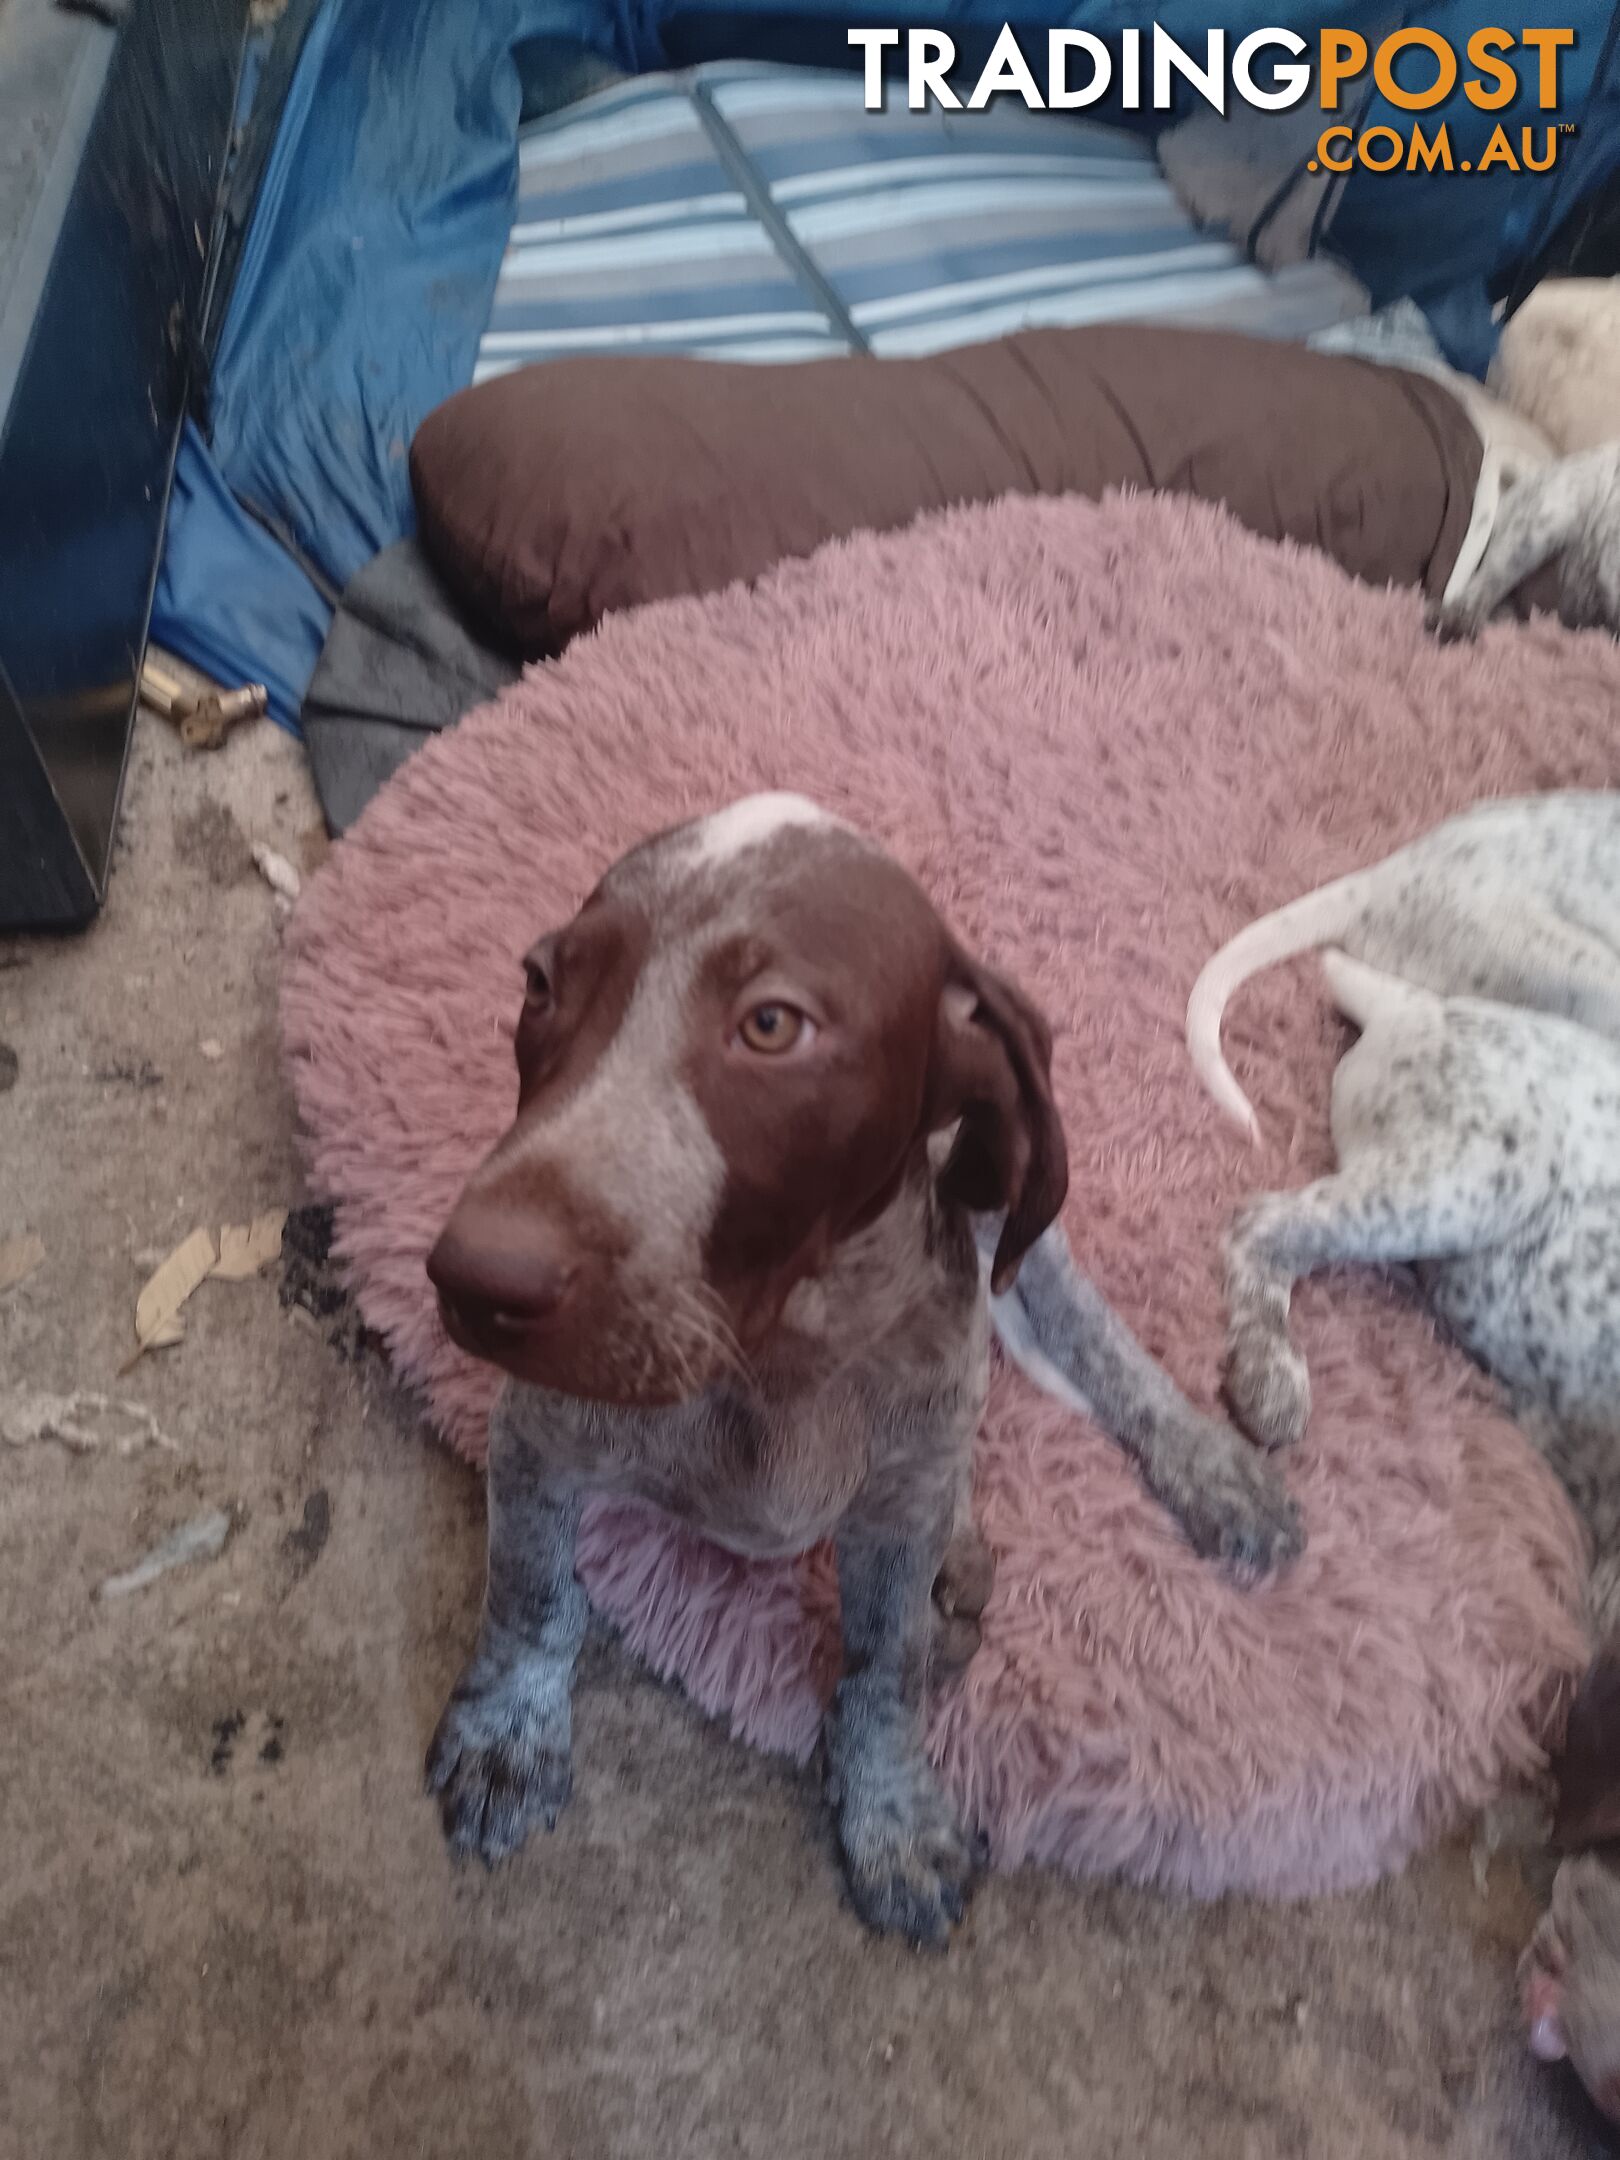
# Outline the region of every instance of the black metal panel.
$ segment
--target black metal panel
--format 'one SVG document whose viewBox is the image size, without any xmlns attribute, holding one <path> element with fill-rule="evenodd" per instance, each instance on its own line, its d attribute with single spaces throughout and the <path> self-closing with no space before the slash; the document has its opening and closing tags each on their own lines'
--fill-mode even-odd
<svg viewBox="0 0 1620 2160">
<path fill-rule="evenodd" d="M 15 696 L 0 670 L 0 925 L 72 925 L 87 919 L 96 906 L 96 894 L 76 848 L 64 842 L 65 825 L 58 804 Z"/>
<path fill-rule="evenodd" d="M 248 65 L 257 67 L 248 111 L 239 120 L 217 228 L 215 277 L 201 335 L 204 358 L 211 359 L 216 349 L 235 274 L 290 86 L 308 33 L 323 0 L 286 0 L 270 29 L 253 33 Z M 192 410 L 200 419 L 194 385 Z"/>
<path fill-rule="evenodd" d="M 68 202 L 0 441 L 0 662 L 12 693 L 0 733 L 0 919 L 7 926 L 84 921 L 103 895 L 174 453 L 211 271 L 210 251 L 246 26 L 247 0 L 137 0 L 119 39 Z M 54 823 L 40 799 L 40 776 L 55 807 Z"/>
</svg>

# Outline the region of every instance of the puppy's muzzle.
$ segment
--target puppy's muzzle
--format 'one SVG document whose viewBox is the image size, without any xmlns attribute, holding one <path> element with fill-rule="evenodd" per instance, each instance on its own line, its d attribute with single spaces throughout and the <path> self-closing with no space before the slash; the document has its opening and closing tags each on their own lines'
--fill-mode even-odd
<svg viewBox="0 0 1620 2160">
<path fill-rule="evenodd" d="M 474 1354 L 500 1362 L 515 1352 L 539 1349 L 570 1321 L 586 1256 L 566 1224 L 532 1209 L 518 1210 L 467 1195 L 457 1207 L 428 1257 L 426 1270 L 437 1292 L 447 1329 L 453 1339 Z"/>
</svg>

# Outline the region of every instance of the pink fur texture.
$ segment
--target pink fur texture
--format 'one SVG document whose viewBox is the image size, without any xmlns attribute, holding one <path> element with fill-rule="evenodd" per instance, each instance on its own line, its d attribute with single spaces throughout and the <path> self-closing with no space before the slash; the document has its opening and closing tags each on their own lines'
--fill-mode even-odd
<svg viewBox="0 0 1620 2160">
<path fill-rule="evenodd" d="M 519 956 L 541 927 L 567 917 L 609 860 L 644 833 L 761 787 L 802 789 L 879 837 L 913 868 L 967 941 L 1025 982 L 1050 1013 L 1074 1172 L 1066 1223 L 1080 1261 L 1195 1399 L 1214 1403 L 1222 1329 L 1216 1250 L 1227 1213 L 1256 1183 L 1299 1183 L 1328 1165 L 1327 1076 L 1344 1039 L 1309 966 L 1278 971 L 1236 1002 L 1227 1041 L 1270 1143 L 1254 1155 L 1200 1094 L 1181 1045 L 1183 1000 L 1204 956 L 1247 919 L 1493 793 L 1619 781 L 1620 652 L 1547 625 L 1492 630 L 1477 650 L 1438 648 L 1421 634 L 1417 596 L 1358 587 L 1322 557 L 1248 538 L 1224 513 L 1186 500 L 1011 500 L 837 545 L 759 584 L 618 618 L 420 752 L 334 852 L 290 927 L 284 1033 L 316 1187 L 339 1202 L 339 1239 L 364 1309 L 456 1448 L 476 1461 L 497 1377 L 466 1362 L 442 1337 L 421 1262 L 465 1175 L 511 1114 Z M 1366 1882 L 1534 1765 L 1579 1656 L 1580 1537 L 1555 1481 L 1402 1286 L 1353 1273 L 1303 1289 L 1297 1323 L 1316 1386 L 1310 1437 L 1284 1469 L 1308 1519 L 1309 1551 L 1281 1580 L 1244 1592 L 1195 1559 L 1106 1438 L 1000 1370 L 978 1456 L 977 1509 L 999 1564 L 981 1655 L 934 1712 L 935 1753 L 1003 1865 L 1035 1858 L 1213 1893 L 1232 1886 L 1295 1894 Z M 825 1552 L 785 1566 L 729 1559 L 637 1506 L 597 1507 L 581 1550 L 588 1590 L 637 1650 L 752 1742 L 804 1756 L 834 1670 L 836 1597 Z"/>
</svg>

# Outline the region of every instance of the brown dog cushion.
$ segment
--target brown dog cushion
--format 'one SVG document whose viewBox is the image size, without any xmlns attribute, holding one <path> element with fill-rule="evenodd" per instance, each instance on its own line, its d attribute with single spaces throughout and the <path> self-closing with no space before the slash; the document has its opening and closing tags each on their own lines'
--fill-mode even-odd
<svg viewBox="0 0 1620 2160">
<path fill-rule="evenodd" d="M 713 591 L 861 529 L 895 529 L 924 511 L 1016 493 L 1102 495 L 1110 486 L 1168 490 L 1224 503 L 1257 534 L 1314 544 L 1365 581 L 1443 587 L 1467 527 L 1481 452 L 1459 405 L 1438 382 L 1397 369 L 1228 333 L 1113 324 L 1072 330 L 1042 329 L 915 360 L 852 356 L 773 366 L 663 356 L 574 359 L 527 366 L 454 396 L 418 430 L 410 461 L 422 539 L 444 578 L 477 615 L 530 656 L 550 655 L 611 612 L 660 598 Z"/>
</svg>

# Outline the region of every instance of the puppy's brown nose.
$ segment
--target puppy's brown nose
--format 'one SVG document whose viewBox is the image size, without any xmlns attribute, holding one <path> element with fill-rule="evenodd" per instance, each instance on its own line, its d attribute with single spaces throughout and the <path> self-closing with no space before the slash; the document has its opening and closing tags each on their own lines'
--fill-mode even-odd
<svg viewBox="0 0 1620 2160">
<path fill-rule="evenodd" d="M 579 1271 L 579 1253 L 566 1227 L 537 1213 L 463 1199 L 427 1258 L 427 1273 L 452 1318 L 473 1331 L 521 1331 L 553 1318 L 568 1302 Z"/>
</svg>

